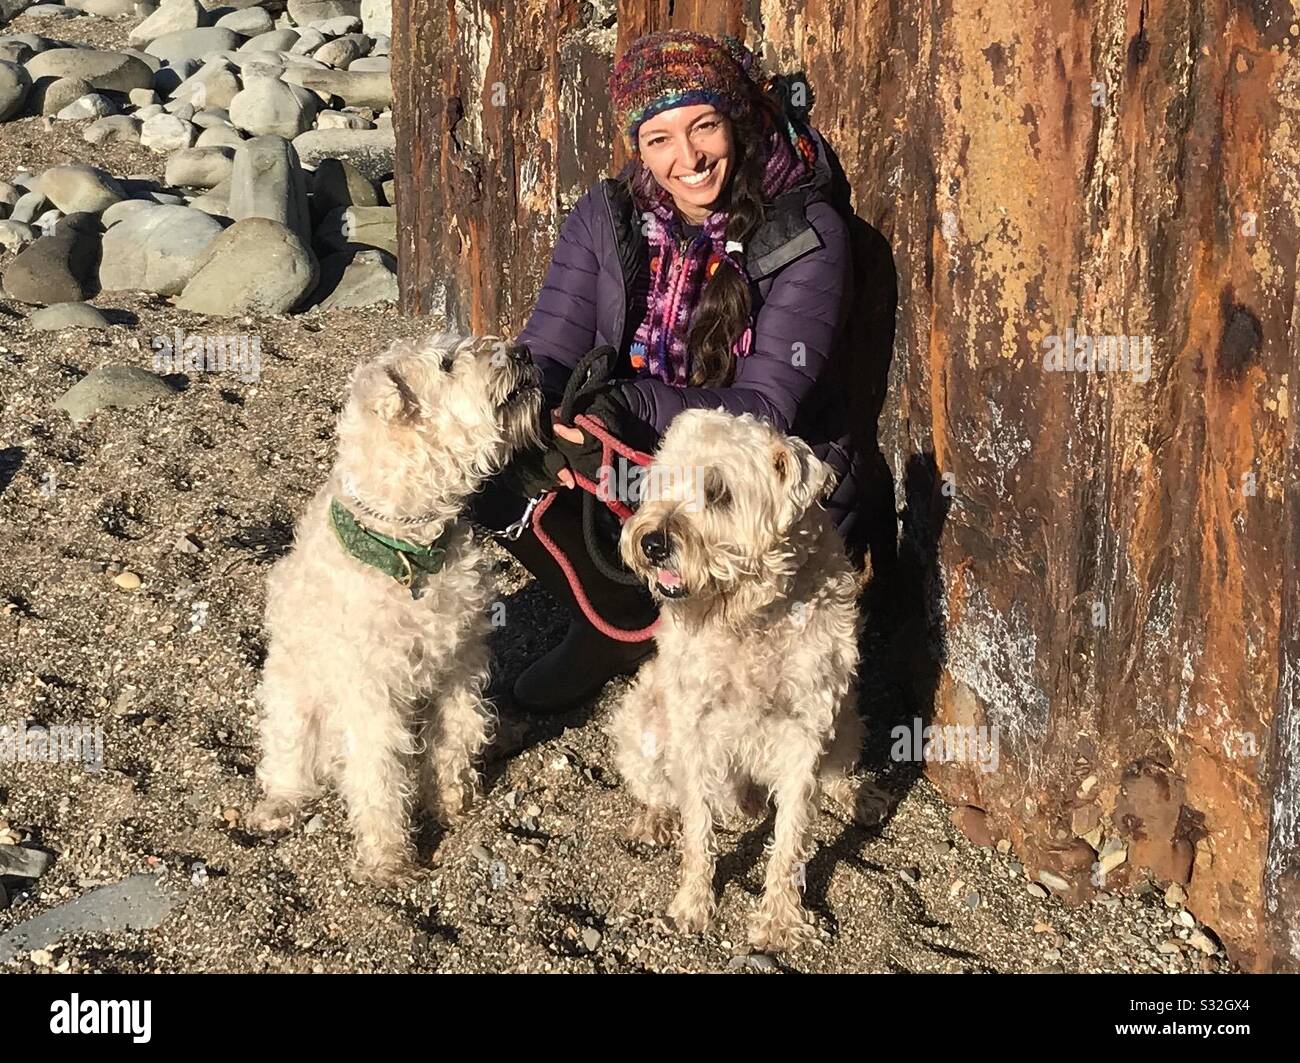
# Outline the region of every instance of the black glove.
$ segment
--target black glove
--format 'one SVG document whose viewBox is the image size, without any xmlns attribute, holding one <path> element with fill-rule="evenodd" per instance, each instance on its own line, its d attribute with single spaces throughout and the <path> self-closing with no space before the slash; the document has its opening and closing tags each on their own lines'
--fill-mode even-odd
<svg viewBox="0 0 1300 1063">
<path fill-rule="evenodd" d="M 652 453 L 659 440 L 656 430 L 632 412 L 629 401 L 620 384 L 615 383 L 581 396 L 573 404 L 573 415 L 586 414 L 601 421 L 612 436 L 636 450 Z M 553 441 L 554 450 L 560 454 L 571 469 L 594 482 L 599 483 L 603 443 L 589 431 L 579 428 L 583 435 L 583 443 L 575 444 L 556 434 Z M 614 462 L 624 460 L 619 455 L 614 455 Z"/>
<path fill-rule="evenodd" d="M 557 477 L 558 472 L 567 466 L 565 459 L 552 445 L 540 448 L 535 448 L 517 453 L 499 475 L 500 482 L 506 489 L 523 498 L 531 498 L 538 494 L 561 486 Z"/>
</svg>

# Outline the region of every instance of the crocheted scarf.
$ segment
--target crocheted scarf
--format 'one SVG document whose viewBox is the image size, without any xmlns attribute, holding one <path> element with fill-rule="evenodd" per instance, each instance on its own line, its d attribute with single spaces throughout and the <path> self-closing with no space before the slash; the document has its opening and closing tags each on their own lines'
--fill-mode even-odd
<svg viewBox="0 0 1300 1063">
<path fill-rule="evenodd" d="M 650 273 L 646 315 L 636 332 L 630 348 L 631 364 L 639 373 L 647 371 L 667 383 L 679 387 L 688 384 L 690 369 L 686 337 L 704 286 L 722 261 L 727 261 L 748 284 L 749 278 L 741 257 L 726 250 L 725 230 L 730 215 L 724 211 L 711 212 L 696 235 L 688 238 L 683 232 L 670 193 L 651 179 L 651 200 L 646 235 L 650 245 Z M 818 153 L 812 136 L 787 121 L 785 131 L 773 125 L 767 137 L 767 156 L 762 186 L 763 199 L 769 202 L 798 183 L 812 171 Z M 732 346 L 737 358 L 749 355 L 753 341 L 752 320 Z"/>
</svg>

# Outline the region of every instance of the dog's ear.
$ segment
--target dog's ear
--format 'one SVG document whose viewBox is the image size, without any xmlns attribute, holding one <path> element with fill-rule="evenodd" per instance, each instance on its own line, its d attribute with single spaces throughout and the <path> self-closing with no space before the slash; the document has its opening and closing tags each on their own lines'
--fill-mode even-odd
<svg viewBox="0 0 1300 1063">
<path fill-rule="evenodd" d="M 831 494 L 835 486 L 834 469 L 815 455 L 807 443 L 797 437 L 790 436 L 774 443 L 771 454 L 774 471 L 784 490 L 784 496 L 790 507 L 784 525 L 788 526 L 798 519 L 814 501 L 822 501 Z"/>
<path fill-rule="evenodd" d="M 418 396 L 396 366 L 391 363 L 368 365 L 359 370 L 353 381 L 353 391 L 360 404 L 381 420 L 388 423 L 419 420 L 423 412 Z"/>
</svg>

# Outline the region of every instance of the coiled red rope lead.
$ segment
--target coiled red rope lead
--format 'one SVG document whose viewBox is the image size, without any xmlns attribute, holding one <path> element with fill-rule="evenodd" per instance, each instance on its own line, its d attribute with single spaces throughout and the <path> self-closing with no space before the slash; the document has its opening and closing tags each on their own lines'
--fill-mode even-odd
<svg viewBox="0 0 1300 1063">
<path fill-rule="evenodd" d="M 640 642 L 651 638 L 658 625 L 659 619 L 640 629 L 624 629 L 613 626 L 599 616 L 582 587 L 575 568 L 569 559 L 542 527 L 541 518 L 554 500 L 557 493 L 554 489 L 545 494 L 532 513 L 532 528 L 538 540 L 561 568 L 580 608 L 592 626 L 611 639 L 622 642 Z M 574 425 L 589 432 L 602 443 L 601 468 L 611 468 L 612 454 L 617 453 L 640 467 L 652 464 L 653 456 L 635 449 L 613 436 L 600 419 L 581 413 L 574 418 Z M 618 498 L 604 496 L 599 484 L 571 469 L 576 484 L 603 501 L 624 523 L 634 512 Z"/>
</svg>

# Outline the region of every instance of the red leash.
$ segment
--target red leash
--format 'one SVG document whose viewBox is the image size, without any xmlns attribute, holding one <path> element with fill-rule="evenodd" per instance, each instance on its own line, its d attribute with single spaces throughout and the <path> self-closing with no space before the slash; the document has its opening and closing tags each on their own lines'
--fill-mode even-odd
<svg viewBox="0 0 1300 1063">
<path fill-rule="evenodd" d="M 576 600 L 589 622 L 604 635 L 619 642 L 641 642 L 651 637 L 659 622 L 658 618 L 646 627 L 631 630 L 614 627 L 600 617 L 585 594 L 572 563 L 541 526 L 541 518 L 556 497 L 557 491 L 553 489 L 543 496 L 532 512 L 532 528 L 537 538 L 563 571 Z M 601 468 L 612 468 L 612 456 L 616 452 L 638 466 L 649 466 L 653 460 L 652 455 L 634 449 L 612 435 L 600 419 L 581 413 L 574 418 L 574 425 L 591 433 L 602 445 Z M 618 498 L 604 496 L 599 484 L 570 469 L 578 486 L 599 498 L 625 523 L 633 511 Z"/>
</svg>

